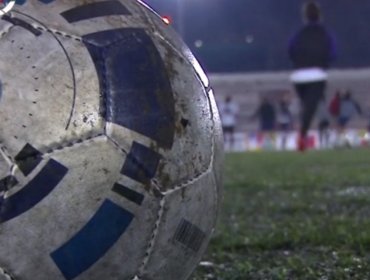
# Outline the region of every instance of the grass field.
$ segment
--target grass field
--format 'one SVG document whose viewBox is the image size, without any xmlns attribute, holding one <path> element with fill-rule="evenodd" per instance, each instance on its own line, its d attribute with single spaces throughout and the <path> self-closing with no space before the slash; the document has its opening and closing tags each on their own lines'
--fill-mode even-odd
<svg viewBox="0 0 370 280">
<path fill-rule="evenodd" d="M 203 259 L 203 265 L 198 267 L 193 276 L 192 280 L 217 279 L 234 280 L 259 279 L 370 279 L 370 149 L 356 149 L 310 152 L 302 154 L 294 152 L 264 152 L 227 154 L 225 161 L 224 201 L 216 232 Z"/>
</svg>

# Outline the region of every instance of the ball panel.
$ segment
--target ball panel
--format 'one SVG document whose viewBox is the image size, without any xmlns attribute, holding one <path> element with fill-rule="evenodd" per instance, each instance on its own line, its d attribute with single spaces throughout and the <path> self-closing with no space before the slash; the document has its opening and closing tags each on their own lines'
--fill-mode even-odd
<svg viewBox="0 0 370 280">
<path fill-rule="evenodd" d="M 187 279 L 195 266 L 199 261 L 206 248 L 209 241 L 209 237 L 214 227 L 215 219 L 212 213 L 216 212 L 217 203 L 213 187 L 215 183 L 212 173 L 207 172 L 195 182 L 181 189 L 172 192 L 165 197 L 165 201 L 164 210 L 159 224 L 158 231 L 153 247 L 145 268 L 140 276 L 143 279 L 155 279 L 172 280 L 175 274 L 177 279 Z"/>
<path fill-rule="evenodd" d="M 132 106 L 139 104 L 144 106 L 140 108 L 143 111 L 141 119 L 153 129 L 161 134 L 166 136 L 165 139 L 170 140 L 167 133 L 161 131 L 170 131 L 174 130 L 174 139 L 170 149 L 163 148 L 163 142 L 155 141 L 155 137 L 147 137 L 145 142 L 159 152 L 162 156 L 156 178 L 163 191 L 170 189 L 177 185 L 187 182 L 189 178 L 194 178 L 209 166 L 211 160 L 212 148 L 208 143 L 212 143 L 212 134 L 213 124 L 209 101 L 205 90 L 194 71 L 189 71 L 189 65 L 169 46 L 162 40 L 152 36 L 153 42 L 161 55 L 169 80 L 174 102 L 174 117 L 171 117 L 172 113 L 164 113 L 158 116 L 159 110 L 154 107 L 156 115 L 152 115 L 141 102 L 132 102 Z M 136 132 L 130 133 L 113 124 L 107 123 L 107 133 L 111 137 L 126 151 L 129 147 L 131 142 L 130 138 L 135 136 Z M 158 91 L 158 98 L 156 102 L 162 106 L 168 108 L 169 98 L 160 96 L 167 92 Z M 135 119 L 138 114 L 134 114 L 135 117 L 131 117 L 133 114 L 126 114 L 129 121 L 136 125 Z M 127 97 L 122 98 L 127 101 L 131 101 L 127 92 Z M 138 129 L 134 129 L 140 135 Z M 172 123 L 168 121 L 173 118 Z"/>
<path fill-rule="evenodd" d="M 184 75 L 188 81 L 190 80 L 189 84 L 182 82 L 181 77 L 174 75 L 171 82 L 175 98 L 175 105 L 176 116 L 175 129 L 175 138 L 171 150 L 159 148 L 159 143 L 149 138 L 137 137 L 149 147 L 154 147 L 162 157 L 155 180 L 159 183 L 162 191 L 170 189 L 195 177 L 208 167 L 210 163 L 212 151 L 212 147 L 208 143 L 212 142 L 212 124 L 210 108 L 208 102 L 205 92 L 197 81 L 196 76 L 190 72 L 188 76 Z M 123 128 L 114 124 L 107 123 L 107 133 L 111 137 L 125 150 L 129 149 L 132 139 L 141 135 Z M 182 71 L 184 70 L 181 65 L 171 65 L 172 69 Z M 182 93 L 183 88 L 187 88 L 186 95 Z M 174 57 L 173 59 L 174 63 L 178 63 Z M 152 127 L 157 127 L 155 121 Z"/>
<path fill-rule="evenodd" d="M 158 142 L 159 146 L 170 148 L 173 140 L 174 128 L 173 122 L 174 114 L 174 103 L 170 83 L 161 58 L 150 37 L 143 29 L 124 28 L 94 33 L 83 37 L 93 59 L 99 76 L 101 89 L 105 98 L 106 112 L 105 116 L 108 121 L 133 130 Z M 138 111 L 138 104 L 142 107 Z"/>
<path fill-rule="evenodd" d="M 4 154 L 4 152 L 0 150 L 0 192 L 6 189 L 7 184 L 6 177 L 11 175 L 10 172 L 10 166 L 8 162 L 9 161 Z M 0 146 L 0 149 L 4 148 Z"/>
<path fill-rule="evenodd" d="M 99 115 L 100 97 L 96 89 L 97 83 L 96 74 L 92 68 L 91 60 L 86 49 L 82 47 L 80 42 L 65 38 L 57 38 L 46 32 L 41 32 L 37 36 L 22 27 L 14 26 L 0 41 L 0 51 L 7 54 L 0 65 L 0 70 L 2 74 L 3 90 L 2 98 L 0 102 L 0 117 L 3 121 L 0 126 L 0 140 L 7 148 L 13 157 L 28 143 L 38 146 L 51 146 L 75 139 L 84 138 L 88 135 L 102 133 L 104 122 Z M 81 92 L 86 92 L 86 94 L 77 94 Z M 26 17 L 21 20 L 28 20 Z"/>
<path fill-rule="evenodd" d="M 38 176 L 50 178 L 51 174 L 43 174 L 48 164 L 52 159 L 67 170 L 53 190 L 35 205 L 27 211 L 16 217 L 5 221 L 7 209 L 14 211 L 16 204 L 12 203 L 11 198 L 16 196 L 29 186 L 25 186 L 9 197 L 7 202 L 2 204 L 1 215 L 1 231 L 0 246 L 5 249 L 0 251 L 0 262 L 17 276 L 28 275 L 36 268 L 40 268 L 46 273 L 37 279 L 70 279 L 71 275 L 80 279 L 105 279 L 107 271 L 112 271 L 111 279 L 127 279 L 134 276 L 142 262 L 156 221 L 159 207 L 159 199 L 146 192 L 142 186 L 122 176 L 120 172 L 125 160 L 124 155 L 103 136 L 60 151 L 56 151 L 49 156 L 45 156 L 35 171 L 28 176 L 31 183 Z M 133 193 L 142 197 L 139 203 L 132 198 Z M 112 188 L 119 184 L 125 191 L 118 191 Z M 51 171 L 58 173 L 54 166 Z M 125 266 L 122 266 L 122 260 L 125 260 Z M 33 192 L 40 192 L 35 187 Z M 41 187 L 40 180 L 36 186 Z M 27 204 L 27 200 L 23 199 L 23 203 Z M 23 259 L 24 254 L 29 257 Z M 129 189 L 132 193 L 127 194 Z M 127 220 L 127 224 L 122 223 Z"/>
<path fill-rule="evenodd" d="M 189 66 L 165 41 L 154 39 L 161 54 L 168 70 L 175 101 L 175 137 L 171 152 L 167 150 L 160 151 L 164 158 L 160 164 L 156 179 L 162 186 L 163 191 L 170 189 L 197 176 L 207 169 L 210 163 L 212 154 L 213 123 L 209 103 L 205 89 L 197 77 L 195 71 L 189 71 Z"/>
<path fill-rule="evenodd" d="M 58 0 L 46 5 L 40 1 L 27 1 L 24 5 L 17 7 L 19 11 L 27 10 L 27 14 L 32 16 L 37 15 L 38 22 L 46 23 L 49 29 L 75 36 L 80 37 L 84 35 L 96 32 L 118 28 L 127 27 L 144 28 L 148 25 L 143 19 L 142 12 L 135 1 L 121 1 L 115 0 L 105 1 L 87 0 L 89 1 L 79 0 L 70 1 L 66 0 Z"/>
</svg>

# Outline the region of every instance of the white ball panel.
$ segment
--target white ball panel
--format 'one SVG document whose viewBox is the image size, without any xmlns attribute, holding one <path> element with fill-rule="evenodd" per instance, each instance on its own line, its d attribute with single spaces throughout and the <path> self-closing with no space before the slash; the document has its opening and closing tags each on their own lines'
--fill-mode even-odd
<svg viewBox="0 0 370 280">
<path fill-rule="evenodd" d="M 6 53 L 0 66 L 1 78 L 4 82 L 2 89 L 2 99 L 0 103 L 0 117 L 2 121 L 0 128 L 0 140 L 13 157 L 29 142 L 33 145 L 46 147 L 73 139 L 85 138 L 87 135 L 96 134 L 103 131 L 103 122 L 99 114 L 100 101 L 97 78 L 90 58 L 86 49 L 78 42 L 72 39 L 60 39 L 69 53 L 69 57 L 73 57 L 72 64 L 73 72 L 63 49 L 51 33 L 43 32 L 38 36 L 20 27 L 13 27 L 0 41 L 0 51 Z M 76 79 L 76 89 L 73 79 L 73 75 Z M 77 91 L 76 99 L 74 101 L 74 95 Z"/>
<path fill-rule="evenodd" d="M 37 279 L 64 279 L 50 255 L 74 237 L 96 214 L 98 209 L 108 200 L 134 216 L 127 229 L 113 246 L 96 264 L 77 279 L 103 279 L 111 272 L 109 279 L 127 279 L 134 276 L 142 262 L 150 240 L 159 207 L 159 200 L 145 191 L 144 189 L 133 182 L 121 178 L 120 170 L 125 158 L 121 152 L 103 136 L 52 153 L 44 159 L 30 180 L 34 179 L 47 164 L 48 160 L 52 159 L 66 167 L 68 171 L 54 190 L 34 207 L 22 215 L 1 224 L 0 241 L 0 263 L 9 269 L 16 277 L 26 275 L 35 268 L 44 271 Z M 123 183 L 131 189 L 143 194 L 143 200 L 141 205 L 134 204 L 111 189 L 116 182 Z M 28 258 L 22 258 L 25 254 Z M 111 230 L 107 228 L 103 230 Z"/>
<path fill-rule="evenodd" d="M 215 217 L 211 214 L 216 212 L 217 204 L 217 199 L 213 187 L 215 183 L 212 173 L 208 172 L 196 181 L 181 189 L 172 192 L 165 197 L 165 201 L 164 208 L 158 231 L 150 257 L 142 274 L 142 279 L 150 279 L 173 280 L 172 275 L 177 275 L 177 280 L 186 279 L 192 271 L 194 267 L 199 261 L 208 244 L 209 238 L 214 228 L 215 222 Z"/>
<path fill-rule="evenodd" d="M 175 127 L 175 140 L 171 151 L 164 150 L 160 152 L 165 156 L 159 167 L 157 178 L 164 190 L 170 189 L 196 176 L 204 171 L 210 165 L 212 154 L 213 122 L 208 99 L 204 88 L 198 79 L 194 71 L 185 70 L 190 67 L 182 58 L 177 55 L 169 45 L 162 40 L 158 40 L 157 43 L 158 48 L 164 58 L 170 77 L 175 100 L 175 110 L 176 114 Z"/>
<path fill-rule="evenodd" d="M 10 175 L 10 165 L 8 163 L 9 159 L 6 158 L 6 155 L 2 154 L 5 152 L 0 151 L 0 180 L 4 178 L 8 175 Z M 0 145 L 0 149 L 2 148 Z M 1 193 L 1 188 L 0 191 Z"/>
</svg>

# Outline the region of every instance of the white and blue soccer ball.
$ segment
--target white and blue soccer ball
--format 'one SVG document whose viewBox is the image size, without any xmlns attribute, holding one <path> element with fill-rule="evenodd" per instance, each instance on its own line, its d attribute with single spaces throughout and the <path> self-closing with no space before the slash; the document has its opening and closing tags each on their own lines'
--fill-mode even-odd
<svg viewBox="0 0 370 280">
<path fill-rule="evenodd" d="M 221 181 L 222 139 L 219 117 L 209 82 L 191 53 L 169 26 L 144 4 L 135 0 L 22 0 L 0 19 L 0 79 L 1 83 L 0 104 L 0 279 L 45 280 L 97 279 L 144 280 L 179 280 L 188 278 L 204 253 L 214 227 L 220 200 Z"/>
</svg>

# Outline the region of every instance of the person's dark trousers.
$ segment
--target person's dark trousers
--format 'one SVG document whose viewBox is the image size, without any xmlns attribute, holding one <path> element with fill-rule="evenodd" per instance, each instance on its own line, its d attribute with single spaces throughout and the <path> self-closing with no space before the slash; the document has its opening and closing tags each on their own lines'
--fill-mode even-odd
<svg viewBox="0 0 370 280">
<path fill-rule="evenodd" d="M 326 81 L 321 81 L 319 82 L 313 82 L 307 83 L 295 84 L 295 88 L 298 95 L 301 101 L 301 124 L 300 133 L 301 137 L 305 138 L 309 129 L 317 108 L 320 101 L 323 98 L 326 85 Z"/>
</svg>

